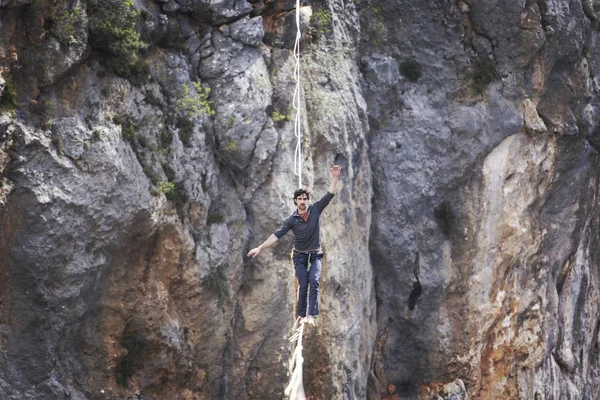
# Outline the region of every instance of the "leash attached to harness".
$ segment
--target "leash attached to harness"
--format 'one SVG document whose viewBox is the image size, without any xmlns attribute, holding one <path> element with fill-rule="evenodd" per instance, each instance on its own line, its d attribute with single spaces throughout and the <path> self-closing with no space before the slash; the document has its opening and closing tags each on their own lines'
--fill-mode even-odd
<svg viewBox="0 0 600 400">
<path fill-rule="evenodd" d="M 293 259 L 294 253 L 307 254 L 308 256 L 307 267 L 305 271 L 310 272 L 311 267 L 312 263 L 311 256 L 316 253 L 320 252 L 323 250 L 320 248 L 315 250 L 303 251 L 298 250 L 294 248 L 293 247 L 290 256 L 293 264 Z"/>
</svg>

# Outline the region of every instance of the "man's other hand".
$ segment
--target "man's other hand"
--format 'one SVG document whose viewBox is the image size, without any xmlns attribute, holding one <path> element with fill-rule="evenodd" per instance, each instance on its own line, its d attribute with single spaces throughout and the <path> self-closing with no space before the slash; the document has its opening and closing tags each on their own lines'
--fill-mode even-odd
<svg viewBox="0 0 600 400">
<path fill-rule="evenodd" d="M 247 255 L 249 257 L 255 257 L 260 253 L 261 249 L 260 246 L 249 251 Z"/>
</svg>

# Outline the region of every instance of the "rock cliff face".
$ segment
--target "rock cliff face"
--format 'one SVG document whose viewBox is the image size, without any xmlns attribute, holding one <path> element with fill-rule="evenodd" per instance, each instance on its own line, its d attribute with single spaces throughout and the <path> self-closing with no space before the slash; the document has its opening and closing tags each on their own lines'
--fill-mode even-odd
<svg viewBox="0 0 600 400">
<path fill-rule="evenodd" d="M 289 259 L 290 236 L 252 261 L 245 258 L 247 250 L 263 241 L 293 209 L 295 139 L 293 121 L 295 1 L 162 1 L 78 0 L 66 2 L 10 0 L 0 2 L 0 382 L 0 399 L 282 399 L 287 380 L 288 339 L 294 318 L 294 281 Z M 318 325 L 305 333 L 304 389 L 312 399 L 451 398 L 599 399 L 600 271 L 598 189 L 598 79 L 600 71 L 598 17 L 592 3 L 584 0 L 450 1 L 328 0 L 302 3 L 302 110 L 304 183 L 318 197 L 327 190 L 330 164 L 343 166 L 341 188 L 325 212 L 321 310 Z"/>
</svg>

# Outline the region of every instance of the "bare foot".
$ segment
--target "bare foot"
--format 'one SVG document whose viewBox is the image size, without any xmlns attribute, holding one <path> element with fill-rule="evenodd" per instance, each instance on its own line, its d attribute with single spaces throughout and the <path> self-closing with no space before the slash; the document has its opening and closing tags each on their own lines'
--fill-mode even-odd
<svg viewBox="0 0 600 400">
<path fill-rule="evenodd" d="M 300 317 L 300 324 L 302 324 L 306 323 L 308 319 L 306 318 L 308 317 Z"/>
<path fill-rule="evenodd" d="M 310 315 L 309 315 L 307 319 L 308 324 L 309 324 L 313 326 L 315 326 L 315 321 L 314 316 Z"/>
</svg>

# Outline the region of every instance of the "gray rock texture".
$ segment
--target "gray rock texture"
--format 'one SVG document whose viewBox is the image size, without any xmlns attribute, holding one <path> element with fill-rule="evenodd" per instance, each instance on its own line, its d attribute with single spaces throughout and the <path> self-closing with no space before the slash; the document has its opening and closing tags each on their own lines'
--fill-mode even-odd
<svg viewBox="0 0 600 400">
<path fill-rule="evenodd" d="M 594 200 L 597 187 L 595 139 L 585 110 L 594 108 L 597 100 L 591 79 L 594 68 L 588 61 L 592 48 L 583 47 L 587 40 L 596 41 L 580 2 L 517 2 L 509 6 L 487 1 L 435 6 L 427 1 L 400 9 L 392 3 L 380 3 L 389 43 L 375 48 L 364 45 L 362 61 L 371 126 L 370 155 L 374 178 L 373 222 L 371 226 L 371 254 L 376 281 L 378 336 L 370 393 L 381 393 L 386 382 L 394 382 L 407 396 L 424 397 L 435 394 L 447 397 L 434 382 L 448 382 L 459 376 L 473 398 L 597 398 L 596 362 L 597 320 L 597 295 L 597 257 L 587 244 L 597 233 L 593 221 L 597 212 Z M 391 16 L 399 17 L 402 23 L 393 25 Z M 567 91 L 567 81 L 579 86 Z"/>
<path fill-rule="evenodd" d="M 295 283 L 289 259 L 291 233 L 255 259 L 245 257 L 249 249 L 263 242 L 293 210 L 295 130 L 294 75 L 295 1 L 195 0 L 120 3 L 119 8 L 106 7 L 110 0 L 63 2 L 13 0 L 0 5 L 0 399 L 284 399 L 295 304 Z M 321 284 L 321 314 L 304 335 L 304 392 L 313 399 L 598 399 L 600 298 L 598 184 L 600 52 L 597 14 L 592 3 L 583 0 L 453 1 L 330 0 L 301 3 L 301 142 L 304 185 L 318 198 L 327 190 L 333 163 L 344 167 L 336 196 L 324 214 L 322 227 L 324 256 Z"/>
</svg>

